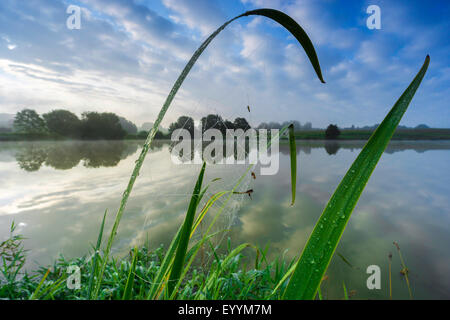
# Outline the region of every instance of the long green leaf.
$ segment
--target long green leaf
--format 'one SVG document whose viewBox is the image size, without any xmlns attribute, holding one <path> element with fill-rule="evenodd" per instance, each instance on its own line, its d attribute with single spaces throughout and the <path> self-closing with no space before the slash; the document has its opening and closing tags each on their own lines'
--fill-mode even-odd
<svg viewBox="0 0 450 320">
<path fill-rule="evenodd" d="M 130 300 L 132 295 L 132 291 L 134 283 L 136 265 L 138 257 L 138 251 L 137 246 L 135 246 L 133 254 L 133 258 L 132 262 L 127 279 L 127 280 L 123 296 L 122 295 L 122 300 Z"/>
<path fill-rule="evenodd" d="M 99 252 L 103 235 L 103 233 L 107 212 L 107 210 L 105 210 L 100 229 L 94 254 L 94 259 L 92 265 L 88 288 L 88 299 L 91 299 L 91 294 L 95 276 L 97 273 L 97 264 L 98 257 L 100 253 Z"/>
<path fill-rule="evenodd" d="M 217 35 L 229 24 L 235 20 L 242 17 L 255 15 L 258 16 L 264 16 L 277 22 L 289 31 L 298 41 L 305 51 L 320 81 L 324 83 L 318 59 L 312 43 L 304 30 L 290 17 L 282 12 L 271 9 L 258 9 L 246 12 L 226 22 L 207 38 L 195 52 L 184 68 L 174 84 L 161 109 L 153 126 L 148 135 L 137 160 L 126 189 L 123 194 L 121 201 L 104 254 L 105 259 L 100 272 L 99 281 L 103 281 L 102 280 L 109 254 L 129 197 L 149 149 L 161 123 L 168 109 L 182 84 L 199 57 Z M 98 285 L 93 297 L 97 298 L 99 287 Z"/>
<path fill-rule="evenodd" d="M 51 270 L 50 271 L 50 267 L 46 272 L 42 279 L 41 280 L 33 293 L 29 299 L 32 300 L 34 300 L 39 299 L 39 298 L 42 293 L 40 292 L 41 288 L 43 285 L 45 281 Z"/>
<path fill-rule="evenodd" d="M 170 296 L 180 276 L 181 272 L 184 262 L 188 245 L 195 216 L 199 200 L 199 196 L 201 192 L 201 190 L 206 163 L 203 163 L 201 170 L 194 189 L 186 215 L 180 237 L 175 258 L 170 275 L 168 286 L 168 292 Z"/>
<path fill-rule="evenodd" d="M 383 121 L 372 135 L 346 174 L 329 201 L 314 229 L 304 249 L 284 294 L 283 299 L 314 299 L 322 278 L 328 266 L 352 212 L 369 178 L 384 151 L 423 78 L 429 65 L 430 59 L 428 55 L 422 67 L 414 79 L 395 104 Z"/>
</svg>

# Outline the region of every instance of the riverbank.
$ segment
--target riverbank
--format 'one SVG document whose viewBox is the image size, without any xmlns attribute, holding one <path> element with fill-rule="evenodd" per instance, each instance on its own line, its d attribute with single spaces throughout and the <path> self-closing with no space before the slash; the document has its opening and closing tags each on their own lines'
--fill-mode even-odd
<svg viewBox="0 0 450 320">
<path fill-rule="evenodd" d="M 397 130 L 391 140 L 409 140 L 413 141 L 428 140 L 450 140 L 450 129 L 444 128 L 430 128 L 426 129 L 403 129 Z M 30 134 L 8 133 L 0 133 L 0 141 L 53 141 L 70 140 L 72 139 L 52 134 Z M 340 141 L 345 140 L 367 140 L 373 132 L 372 130 L 342 130 L 340 135 L 337 138 L 328 140 L 336 140 Z M 311 130 L 307 131 L 299 131 L 295 132 L 295 138 L 298 140 L 326 140 L 325 134 L 325 130 Z M 147 137 L 147 133 L 141 133 L 137 134 L 129 134 L 122 139 L 115 139 L 118 140 L 145 140 Z M 165 135 L 160 132 L 155 136 L 155 140 L 170 140 L 170 134 Z M 97 139 L 101 141 L 105 139 Z"/>
</svg>

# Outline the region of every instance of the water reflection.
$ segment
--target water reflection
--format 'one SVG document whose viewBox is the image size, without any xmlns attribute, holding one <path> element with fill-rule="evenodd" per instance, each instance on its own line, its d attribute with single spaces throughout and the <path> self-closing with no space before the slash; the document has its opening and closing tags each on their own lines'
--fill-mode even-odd
<svg viewBox="0 0 450 320">
<path fill-rule="evenodd" d="M 341 147 L 339 143 L 335 141 L 326 141 L 324 147 L 326 151 L 329 155 L 334 155 L 338 152 Z"/>
<path fill-rule="evenodd" d="M 109 167 L 117 166 L 120 161 L 125 159 L 136 152 L 143 142 L 139 141 L 68 141 L 66 142 L 39 142 L 5 143 L 0 147 L 4 150 L 8 148 L 14 150 L 16 160 L 20 168 L 28 172 L 37 171 L 44 165 L 60 170 L 68 170 L 76 166 L 81 162 L 83 166 L 90 168 Z M 348 149 L 352 151 L 361 149 L 363 143 L 356 141 L 334 141 L 305 141 L 297 142 L 297 154 L 301 153 L 310 154 L 312 149 L 324 149 L 328 155 L 336 155 L 340 149 Z M 417 152 L 423 152 L 431 150 L 449 150 L 450 146 L 444 141 L 414 142 L 392 141 L 385 152 L 390 154 L 406 150 L 413 150 Z M 247 160 L 250 151 L 248 143 L 243 148 L 244 152 L 239 155 L 240 148 L 235 145 L 233 157 L 238 160 Z M 173 152 L 174 142 L 161 140 L 153 143 L 151 150 L 159 150 L 165 145 L 169 145 L 169 151 Z M 179 157 L 182 162 L 188 162 L 194 159 L 194 151 L 188 155 L 180 153 Z M 288 154 L 290 149 L 280 148 L 281 154 Z M 202 142 L 202 152 L 206 149 L 210 143 Z M 191 151 L 199 146 L 193 142 Z M 225 145 L 222 155 L 227 155 Z M 215 159 L 217 163 L 225 158 Z"/>
<path fill-rule="evenodd" d="M 450 214 L 449 184 L 450 142 L 441 141 L 425 142 L 394 141 L 388 146 L 353 213 L 337 251 L 360 270 L 353 270 L 339 258 L 333 259 L 328 272 L 330 279 L 322 294 L 334 298 L 342 298 L 342 280 L 349 290 L 357 290 L 357 299 L 388 297 L 387 286 L 387 254 L 393 251 L 393 290 L 395 298 L 409 298 L 404 279 L 399 273 L 400 262 L 391 242 L 398 241 L 410 272 L 415 298 L 449 298 L 450 286 L 449 218 Z M 95 242 L 100 221 L 105 209 L 111 212 L 104 231 L 111 230 L 114 213 L 133 167 L 142 143 L 138 141 L 108 142 L 73 142 L 0 143 L 0 184 L 3 188 L 0 197 L 0 240 L 8 234 L 10 223 L 14 220 L 19 227 L 18 231 L 26 236 L 30 263 L 48 264 L 61 252 L 71 258 L 85 254 L 91 244 Z M 229 233 L 220 233 L 221 237 L 230 237 L 233 244 L 248 242 L 263 247 L 270 244 L 267 256 L 270 260 L 288 249 L 287 258 L 293 257 L 301 251 L 314 225 L 332 193 L 365 142 L 343 141 L 297 141 L 298 169 L 297 200 L 295 206 L 290 206 L 290 191 L 289 149 L 286 143 L 280 144 L 280 171 L 274 176 L 257 175 L 255 179 L 250 178 L 238 191 L 253 189 L 252 200 L 246 195 L 235 195 L 224 212 L 220 230 L 230 229 Z M 121 251 L 149 240 L 152 247 L 156 247 L 163 243 L 167 245 L 183 220 L 200 165 L 174 165 L 170 158 L 170 142 L 157 141 L 144 163 L 120 226 L 115 249 Z M 204 182 L 210 184 L 205 200 L 215 192 L 230 189 L 247 166 L 208 165 Z M 382 268 L 382 291 L 369 291 L 365 285 L 366 278 L 365 268 L 373 263 Z M 221 202 L 212 208 L 211 217 L 217 212 Z M 209 183 L 217 177 L 222 180 Z"/>
<path fill-rule="evenodd" d="M 111 167 L 117 166 L 120 161 L 125 159 L 136 152 L 141 143 L 136 141 L 132 142 L 122 141 L 69 141 L 65 142 L 26 142 L 20 143 L 14 146 L 7 146 L 15 150 L 15 158 L 20 168 L 28 172 L 38 171 L 43 165 L 51 167 L 58 170 L 69 170 L 76 166 L 81 162 L 83 166 L 88 168 Z M 157 150 L 161 148 L 162 144 L 157 142 L 152 146 L 151 150 Z"/>
</svg>

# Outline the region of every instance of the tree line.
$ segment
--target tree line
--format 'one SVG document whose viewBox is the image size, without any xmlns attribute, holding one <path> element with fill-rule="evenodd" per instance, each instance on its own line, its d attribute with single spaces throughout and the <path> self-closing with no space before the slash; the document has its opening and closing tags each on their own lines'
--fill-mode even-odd
<svg viewBox="0 0 450 320">
<path fill-rule="evenodd" d="M 41 136 L 42 135 L 50 135 L 67 138 L 93 140 L 97 139 L 114 140 L 128 138 L 145 138 L 149 132 L 144 130 L 139 131 L 136 125 L 132 122 L 111 112 L 98 112 L 90 111 L 81 113 L 81 119 L 75 114 L 67 110 L 61 109 L 53 110 L 47 113 L 40 115 L 34 110 L 30 109 L 24 109 L 16 113 L 13 124 L 13 128 L 16 133 Z M 207 130 L 213 128 L 219 130 L 224 136 L 227 129 L 241 129 L 245 131 L 252 127 L 244 117 L 237 117 L 232 121 L 224 118 L 217 114 L 209 114 L 201 118 L 199 128 L 196 128 L 195 123 L 193 118 L 188 116 L 181 116 L 174 122 L 170 124 L 167 135 L 160 129 L 155 136 L 156 139 L 170 139 L 174 130 L 183 128 L 189 131 L 193 138 L 197 129 L 202 134 Z M 256 129 L 280 129 L 285 126 L 292 123 L 296 131 L 307 130 L 312 130 L 312 124 L 308 122 L 303 125 L 298 121 L 294 120 L 293 121 L 261 123 Z M 337 138 L 340 132 L 336 125 L 330 125 L 326 131 L 326 138 L 331 139 Z"/>
<path fill-rule="evenodd" d="M 136 125 L 124 118 L 110 112 L 105 112 L 101 113 L 92 111 L 82 113 L 80 118 L 75 114 L 67 110 L 61 109 L 54 110 L 40 116 L 35 110 L 29 109 L 23 109 L 16 114 L 13 124 L 13 130 L 17 133 L 32 135 L 47 135 L 49 134 L 62 137 L 78 139 L 122 139 L 128 134 L 135 134 L 138 132 Z"/>
<path fill-rule="evenodd" d="M 184 129 L 190 132 L 190 133 L 193 138 L 195 130 L 199 130 L 203 134 L 206 130 L 211 129 L 217 129 L 224 135 L 226 134 L 226 130 L 229 129 L 237 130 L 238 129 L 247 130 L 251 128 L 250 124 L 248 122 L 245 118 L 239 117 L 234 119 L 234 122 L 227 119 L 223 119 L 220 115 L 216 114 L 210 114 L 201 118 L 200 123 L 200 128 L 195 128 L 194 118 L 186 116 L 181 116 L 174 122 L 170 124 L 169 129 L 169 136 L 177 129 Z"/>
</svg>

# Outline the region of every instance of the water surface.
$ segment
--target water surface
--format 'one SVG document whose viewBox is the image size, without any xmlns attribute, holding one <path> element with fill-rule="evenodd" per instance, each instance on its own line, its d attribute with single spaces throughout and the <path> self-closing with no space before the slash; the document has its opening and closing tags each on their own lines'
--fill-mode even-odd
<svg viewBox="0 0 450 320">
<path fill-rule="evenodd" d="M 393 252 L 393 298 L 408 298 L 408 291 L 403 277 L 400 273 L 401 265 L 393 241 L 398 241 L 410 273 L 410 279 L 415 298 L 435 299 L 450 298 L 450 213 L 449 184 L 450 142 L 393 141 L 383 155 L 350 220 L 337 250 L 353 267 L 348 266 L 337 254 L 333 259 L 322 289 L 324 296 L 337 299 L 343 297 L 342 281 L 349 290 L 356 290 L 354 298 L 369 299 L 388 297 L 388 253 Z M 106 230 L 110 230 L 114 216 L 141 146 L 138 141 L 98 142 L 0 142 L 0 241 L 8 236 L 9 227 L 13 219 L 18 226 L 17 231 L 26 237 L 25 246 L 29 250 L 27 268 L 49 263 L 61 253 L 69 258 L 86 254 L 96 239 L 101 218 L 106 208 L 109 212 Z M 230 229 L 215 240 L 225 246 L 227 237 L 234 244 L 249 242 L 263 247 L 269 243 L 268 257 L 274 258 L 287 250 L 286 259 L 299 254 L 330 196 L 364 144 L 358 141 L 332 142 L 298 142 L 298 159 L 297 201 L 294 207 L 290 207 L 290 182 L 288 146 L 280 146 L 280 171 L 276 176 L 247 177 L 239 187 L 240 191 L 254 189 L 251 199 L 248 195 L 233 195 L 217 226 L 217 230 Z M 125 252 L 132 246 L 147 241 L 153 247 L 168 243 L 183 219 L 200 165 L 174 165 L 170 158 L 170 144 L 157 143 L 148 155 L 134 189 L 119 229 L 115 250 L 117 254 Z M 244 165 L 213 165 L 207 167 L 205 182 L 221 177 L 210 185 L 208 196 L 219 190 L 231 189 L 245 169 Z M 367 290 L 365 269 L 372 264 L 380 266 L 382 273 L 381 290 Z M 210 213 L 216 213 L 218 205 Z"/>
</svg>

